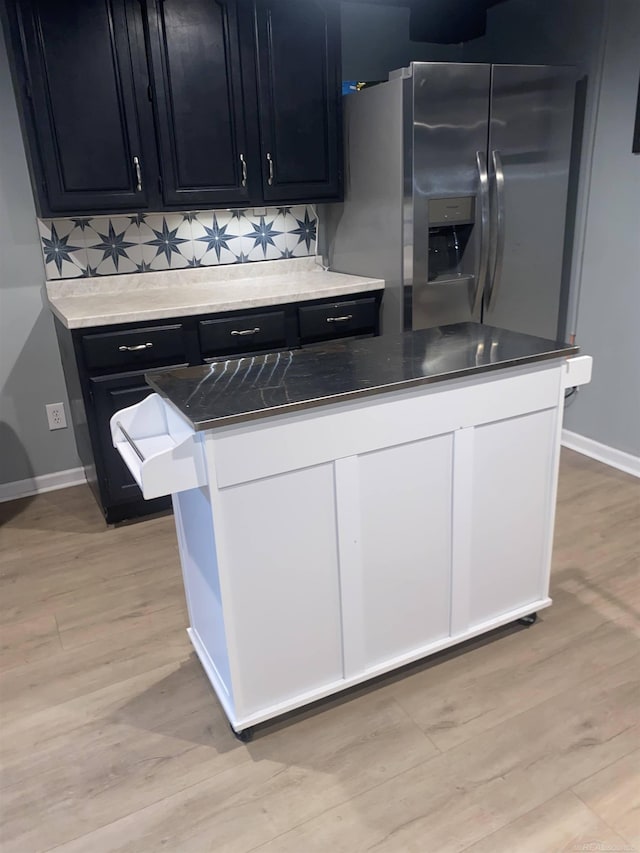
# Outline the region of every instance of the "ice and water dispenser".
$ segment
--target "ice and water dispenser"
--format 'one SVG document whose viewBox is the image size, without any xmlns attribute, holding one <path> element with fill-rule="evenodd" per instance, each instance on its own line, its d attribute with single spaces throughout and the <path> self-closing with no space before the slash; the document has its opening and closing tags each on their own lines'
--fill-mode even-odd
<svg viewBox="0 0 640 853">
<path fill-rule="evenodd" d="M 474 275 L 473 242 L 471 238 L 474 220 L 475 196 L 465 196 L 463 197 L 430 199 L 428 205 L 428 220 L 429 224 L 428 243 L 428 282 L 445 282 L 450 279 L 455 280 L 463 276 L 470 276 Z"/>
<path fill-rule="evenodd" d="M 419 329 L 481 319 L 481 311 L 476 294 L 476 273 L 480 248 L 479 231 L 476 227 L 476 197 L 472 195 L 443 198 L 432 198 L 428 200 L 427 277 L 415 277 L 411 300 L 411 328 Z"/>
</svg>

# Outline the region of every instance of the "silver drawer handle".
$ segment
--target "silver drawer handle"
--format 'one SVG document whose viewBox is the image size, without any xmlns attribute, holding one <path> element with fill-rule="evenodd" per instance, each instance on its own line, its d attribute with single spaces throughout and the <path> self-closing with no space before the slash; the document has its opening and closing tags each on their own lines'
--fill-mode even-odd
<svg viewBox="0 0 640 853">
<path fill-rule="evenodd" d="M 253 335 L 260 332 L 260 327 L 255 327 L 257 328 L 242 330 L 233 330 L 229 333 L 233 336 L 242 336 Z"/>
<path fill-rule="evenodd" d="M 122 433 L 124 437 L 129 444 L 137 455 L 141 462 L 145 462 L 145 457 L 133 440 L 119 421 L 115 423 Z"/>
<path fill-rule="evenodd" d="M 351 314 L 335 317 L 330 317 L 326 318 L 326 322 L 343 322 L 351 320 L 353 315 Z"/>
<path fill-rule="evenodd" d="M 121 352 L 133 352 L 145 350 L 153 347 L 153 342 L 147 342 L 142 344 L 129 346 L 125 345 L 118 346 L 118 350 Z"/>
<path fill-rule="evenodd" d="M 267 153 L 266 158 L 268 162 L 269 175 L 268 178 L 268 186 L 272 186 L 274 182 L 274 162 L 271 153 Z"/>
<path fill-rule="evenodd" d="M 142 177 L 140 161 L 138 157 L 134 155 L 133 160 L 136 176 L 136 191 L 141 193 L 142 189 Z"/>
</svg>

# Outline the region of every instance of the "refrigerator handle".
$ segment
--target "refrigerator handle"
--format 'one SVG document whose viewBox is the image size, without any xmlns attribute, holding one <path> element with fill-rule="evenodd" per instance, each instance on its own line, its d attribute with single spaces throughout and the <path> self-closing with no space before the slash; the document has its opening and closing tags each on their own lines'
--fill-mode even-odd
<svg viewBox="0 0 640 853">
<path fill-rule="evenodd" d="M 492 254 L 493 258 L 492 283 L 488 298 L 487 306 L 489 309 L 494 305 L 500 285 L 504 255 L 505 239 L 504 173 L 500 152 L 494 149 L 492 153 L 492 161 L 495 185 L 496 213 L 496 226 L 492 235 L 493 249 Z"/>
<path fill-rule="evenodd" d="M 480 222 L 481 226 L 479 259 L 475 293 L 473 303 L 473 312 L 475 313 L 482 299 L 486 283 L 489 259 L 489 218 L 490 214 L 489 199 L 489 183 L 485 152 L 477 150 L 476 159 L 479 181 Z"/>
</svg>

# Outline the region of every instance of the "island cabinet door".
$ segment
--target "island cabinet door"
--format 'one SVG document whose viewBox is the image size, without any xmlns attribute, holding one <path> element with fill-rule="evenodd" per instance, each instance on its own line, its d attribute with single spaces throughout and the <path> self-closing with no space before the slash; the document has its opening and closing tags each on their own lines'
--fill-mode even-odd
<svg viewBox="0 0 640 853">
<path fill-rule="evenodd" d="M 556 409 L 547 409 L 460 431 L 456 436 L 456 458 L 461 462 L 454 475 L 454 595 L 452 611 L 452 631 L 454 635 L 528 606 L 535 612 L 535 605 L 547 599 L 549 587 L 549 570 L 552 544 L 558 445 L 557 438 L 558 414 Z"/>
<path fill-rule="evenodd" d="M 219 564 L 224 566 L 223 593 L 227 615 L 226 627 L 232 664 L 233 698 L 238 718 L 244 718 L 336 683 L 343 679 L 340 598 L 334 495 L 333 464 L 327 463 L 229 486 L 218 491 L 214 508 Z"/>
<path fill-rule="evenodd" d="M 421 650 L 449 635 L 450 606 L 452 435 L 446 434 L 399 445 L 336 461 L 336 488 L 340 550 L 340 574 L 342 587 L 345 676 L 349 678 L 364 670 L 409 656 L 418 657 Z"/>
</svg>

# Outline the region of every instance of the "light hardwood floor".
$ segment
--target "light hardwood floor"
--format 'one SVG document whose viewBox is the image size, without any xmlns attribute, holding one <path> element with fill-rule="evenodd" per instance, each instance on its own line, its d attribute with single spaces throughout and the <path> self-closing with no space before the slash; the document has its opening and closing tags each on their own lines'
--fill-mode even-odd
<svg viewBox="0 0 640 853">
<path fill-rule="evenodd" d="M 585 850 L 640 851 L 640 481 L 567 451 L 562 462 L 552 586 L 554 603 L 531 629 L 508 627 L 283 721 L 263 728 L 249 746 L 236 741 L 186 639 L 187 622 L 172 517 L 107 530 L 86 486 L 1 505 L 1 776 L 2 853 L 125 853 L 251 851 L 344 853 L 364 850 L 430 853 L 550 853 Z"/>
</svg>

